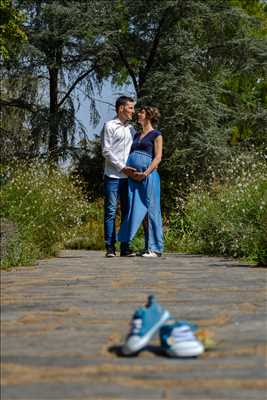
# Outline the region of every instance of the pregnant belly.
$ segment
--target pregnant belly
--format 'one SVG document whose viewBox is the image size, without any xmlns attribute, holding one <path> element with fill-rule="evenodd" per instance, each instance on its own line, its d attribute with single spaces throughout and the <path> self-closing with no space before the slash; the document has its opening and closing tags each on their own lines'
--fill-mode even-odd
<svg viewBox="0 0 267 400">
<path fill-rule="evenodd" d="M 130 154 L 127 163 L 127 165 L 132 167 L 136 169 L 137 171 L 142 172 L 146 170 L 150 164 L 151 162 L 151 156 L 148 155 L 140 152 L 135 152 L 135 151 L 131 153 Z"/>
</svg>

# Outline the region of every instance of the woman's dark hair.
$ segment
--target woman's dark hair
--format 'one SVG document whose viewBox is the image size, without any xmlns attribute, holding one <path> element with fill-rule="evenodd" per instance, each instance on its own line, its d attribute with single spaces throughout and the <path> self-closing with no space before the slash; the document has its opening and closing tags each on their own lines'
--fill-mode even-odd
<svg viewBox="0 0 267 400">
<path fill-rule="evenodd" d="M 133 104 L 134 100 L 134 99 L 130 97 L 126 96 L 121 96 L 116 100 L 115 107 L 117 114 L 119 110 L 119 108 L 121 105 L 125 106 L 128 102 L 132 102 Z"/>
<path fill-rule="evenodd" d="M 142 106 L 140 109 L 140 111 L 144 110 L 146 113 L 146 118 L 150 120 L 152 125 L 157 125 L 160 117 L 160 113 L 158 108 L 149 106 Z"/>
</svg>

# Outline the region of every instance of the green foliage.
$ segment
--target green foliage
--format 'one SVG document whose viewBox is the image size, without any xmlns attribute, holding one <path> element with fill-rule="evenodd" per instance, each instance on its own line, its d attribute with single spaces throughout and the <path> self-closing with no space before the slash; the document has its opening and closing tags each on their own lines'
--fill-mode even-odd
<svg viewBox="0 0 267 400">
<path fill-rule="evenodd" d="M 2 164 L 8 164 L 10 160 L 19 159 L 27 159 L 37 157 L 39 153 L 39 149 L 42 143 L 41 138 L 29 129 L 29 122 L 31 119 L 31 111 L 24 108 L 12 107 L 2 107 L 2 114 L 0 142 L 0 158 Z M 36 79 L 30 74 L 20 79 L 2 79 L 1 85 L 2 93 L 2 101 L 5 102 L 8 98 L 12 97 L 16 99 L 21 96 L 25 102 L 32 103 L 38 97 L 38 87 Z"/>
<path fill-rule="evenodd" d="M 192 183 L 199 179 L 208 179 L 208 166 L 215 165 L 230 155 L 232 145 L 253 144 L 259 148 L 265 148 L 267 139 L 266 84 L 265 80 L 266 40 L 263 34 L 266 28 L 265 9 L 259 0 L 252 1 L 188 0 L 133 2 L 125 0 L 117 3 L 123 8 L 123 21 L 127 15 L 129 22 L 127 31 L 121 28 L 116 17 L 116 9 L 109 10 L 105 38 L 108 51 L 114 52 L 112 68 L 114 82 L 119 83 L 131 77 L 138 99 L 138 104 L 146 103 L 158 106 L 162 115 L 159 128 L 164 134 L 164 150 L 163 159 L 159 169 L 162 179 L 162 203 L 165 210 L 172 210 L 178 197 L 184 199 Z M 105 7 L 111 7 L 111 2 L 105 2 Z"/>
<path fill-rule="evenodd" d="M 192 190 L 184 206 L 183 211 L 173 216 L 170 228 L 166 236 L 167 247 L 180 251 L 193 252 L 214 255 L 221 255 L 245 258 L 250 261 L 266 264 L 267 260 L 267 169 L 265 159 L 256 159 L 250 155 L 240 155 L 229 163 L 227 168 L 223 166 L 212 172 L 209 188 L 200 182 Z"/>
<path fill-rule="evenodd" d="M 73 175 L 83 180 L 83 186 L 88 197 L 90 201 L 94 201 L 99 198 L 103 197 L 103 158 L 101 148 L 100 137 L 96 136 L 94 140 L 90 140 L 84 141 L 80 144 L 80 149 L 77 153 L 73 163 Z"/>
<path fill-rule="evenodd" d="M 97 200 L 94 202 L 88 204 L 88 213 L 89 217 L 87 222 L 76 228 L 73 233 L 73 238 L 68 240 L 64 242 L 64 247 L 68 249 L 75 249 L 98 250 L 102 250 L 105 248 L 103 239 L 104 235 L 103 228 L 103 216 L 104 206 L 102 200 Z"/>
<path fill-rule="evenodd" d="M 1 14 L 0 21 L 0 53 L 4 61 L 8 60 L 10 56 L 16 52 L 20 44 L 27 40 L 26 34 L 22 28 L 22 23 L 24 19 L 23 14 L 19 11 L 13 7 L 11 0 L 0 0 L 0 10 Z"/>
<path fill-rule="evenodd" d="M 267 5 L 265 1 L 266 0 L 228 0 L 231 5 L 233 6 L 240 7 L 244 10 L 250 15 L 254 16 L 261 17 L 263 16 L 267 9 Z"/>
<path fill-rule="evenodd" d="M 266 37 L 267 33 L 267 4 L 259 0 L 229 0 L 230 4 L 235 7 L 240 7 L 245 13 L 249 15 L 253 23 L 243 27 L 248 39 L 246 53 L 250 55 L 246 66 L 234 71 L 229 78 L 225 82 L 225 91 L 222 97 L 222 101 L 231 109 L 232 113 L 231 123 L 232 127 L 231 134 L 231 143 L 236 144 L 243 142 L 250 142 L 263 149 L 267 146 L 267 122 L 266 69 L 267 45 Z"/>
<path fill-rule="evenodd" d="M 131 78 L 138 100 L 137 105 L 151 104 L 159 107 L 162 116 L 159 127 L 164 137 L 164 149 L 163 160 L 159 168 L 162 179 L 162 203 L 165 210 L 172 209 L 177 197 L 185 197 L 191 184 L 199 179 L 206 179 L 208 165 L 215 165 L 227 157 L 233 144 L 245 143 L 264 148 L 266 141 L 267 116 L 264 91 L 265 87 L 264 74 L 266 54 L 266 41 L 262 33 L 264 29 L 264 10 L 258 1 L 253 1 L 253 8 L 244 1 L 198 0 L 186 0 L 133 2 L 129 0 L 114 1 L 116 7 L 110 2 L 103 2 L 108 18 L 103 20 L 103 48 L 113 56 L 113 61 L 110 65 L 113 81 L 118 84 Z"/>
<path fill-rule="evenodd" d="M 73 237 L 76 228 L 87 221 L 88 215 L 90 211 L 79 187 L 79 183 L 72 180 L 64 173 L 51 167 L 47 164 L 39 162 L 32 162 L 34 163 L 21 165 L 22 163 L 3 168 L 2 173 L 3 178 L 1 196 L 1 217 L 16 225 L 18 231 L 9 245 L 8 253 L 3 261 L 2 266 L 9 266 L 27 264 L 33 262 L 37 259 L 43 257 L 53 255 L 57 249 L 63 246 L 63 242 Z"/>
<path fill-rule="evenodd" d="M 39 153 L 55 161 L 64 160 L 75 151 L 75 142 L 78 137 L 82 138 L 86 137 L 85 127 L 75 118 L 81 101 L 76 90 L 83 87 L 83 94 L 90 102 L 90 110 L 88 110 L 88 116 L 91 122 L 98 123 L 99 115 L 96 108 L 94 93 L 101 88 L 101 83 L 99 78 L 98 53 L 99 44 L 96 39 L 96 32 L 91 28 L 93 19 L 96 18 L 93 0 L 89 2 L 61 1 L 14 1 L 17 12 L 23 13 L 26 17 L 24 28 L 28 36 L 28 42 L 21 46 L 18 56 L 15 61 L 11 59 L 4 71 L 5 76 L 19 82 L 17 86 L 22 87 L 15 97 L 12 93 L 8 93 L 3 102 L 4 107 L 14 107 L 29 111 L 23 122 L 28 129 L 34 142 L 34 151 L 37 147 Z M 36 85 L 38 96 L 28 99 L 27 86 L 20 85 L 30 76 Z"/>
<path fill-rule="evenodd" d="M 90 119 L 95 122 L 99 116 L 96 111 L 94 93 L 96 89 L 101 90 L 101 83 L 104 78 L 112 78 L 115 85 L 122 85 L 131 79 L 139 101 L 159 106 L 162 116 L 160 128 L 165 136 L 164 162 L 161 167 L 164 180 L 163 192 L 169 208 L 180 188 L 173 189 L 165 177 L 169 176 L 173 165 L 184 192 L 188 184 L 188 169 L 193 165 L 195 179 L 201 175 L 212 159 L 218 161 L 223 158 L 230 144 L 248 141 L 263 147 L 266 142 L 266 101 L 264 77 L 264 60 L 266 56 L 266 42 L 264 34 L 266 30 L 266 9 L 259 0 L 249 2 L 244 0 L 159 0 L 135 1 L 130 0 L 52 1 L 31 1 L 14 1 L 17 9 L 27 16 L 25 27 L 29 37 L 29 43 L 22 48 L 18 62 L 10 65 L 6 73 L 11 79 L 30 74 L 37 82 L 38 98 L 25 101 L 26 85 L 19 93 L 16 102 L 5 102 L 14 107 L 28 107 L 28 114 L 23 121 L 34 141 L 34 155 L 36 149 L 43 154 L 49 152 L 53 158 L 66 157 L 76 152 L 76 138 L 86 138 L 85 128 L 76 119 L 77 105 L 82 101 L 77 89 L 82 89 L 91 102 Z"/>
</svg>

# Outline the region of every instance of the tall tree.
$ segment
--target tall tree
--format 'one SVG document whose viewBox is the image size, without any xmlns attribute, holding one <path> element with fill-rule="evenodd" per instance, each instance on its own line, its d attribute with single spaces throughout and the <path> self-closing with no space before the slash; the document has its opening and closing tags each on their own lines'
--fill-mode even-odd
<svg viewBox="0 0 267 400">
<path fill-rule="evenodd" d="M 35 157 L 39 154 L 39 148 L 40 144 L 37 140 L 33 140 L 31 129 L 32 110 L 25 107 L 10 106 L 6 107 L 2 107 L 1 116 L 2 118 L 0 132 L 1 132 L 0 141 L 0 153 L 1 163 L 7 163 L 14 159 L 27 159 Z M 31 104 L 36 100 L 38 93 L 38 84 L 36 79 L 32 76 L 24 76 L 23 78 L 17 79 L 11 79 L 7 78 L 3 79 L 1 84 L 2 94 L 1 102 L 3 104 L 11 98 L 18 99 L 22 97 L 25 103 Z"/>
<path fill-rule="evenodd" d="M 77 127 L 80 134 L 85 134 L 82 125 L 77 123 L 75 116 L 75 102 L 78 103 L 77 91 L 82 83 L 85 96 L 89 97 L 91 102 L 91 119 L 96 121 L 98 117 L 93 96 L 95 88 L 100 87 L 101 83 L 98 76 L 99 63 L 97 57 L 97 42 L 95 36 L 90 34 L 90 22 L 95 18 L 94 1 L 89 2 L 59 1 L 24 1 L 15 2 L 17 8 L 26 15 L 25 27 L 28 37 L 28 42 L 23 48 L 20 55 L 19 63 L 13 66 L 9 65 L 7 71 L 8 76 L 21 78 L 26 74 L 31 74 L 38 80 L 39 96 L 37 103 L 28 103 L 23 97 L 5 99 L 4 103 L 5 107 L 18 107 L 31 110 L 32 114 L 32 135 L 35 140 L 42 141 L 43 150 L 48 153 L 50 159 L 56 161 L 70 149 L 74 142 L 74 137 Z"/>
<path fill-rule="evenodd" d="M 266 41 L 267 33 L 267 3 L 261 0 L 228 0 L 233 7 L 239 7 L 248 15 L 255 20 L 254 24 L 250 26 L 249 36 L 251 40 L 249 45 L 250 51 L 253 55 L 246 67 L 236 71 L 225 81 L 225 92 L 223 100 L 233 112 L 231 124 L 231 144 L 247 144 L 253 143 L 258 148 L 266 148 L 267 144 L 267 90 L 266 71 L 267 49 Z"/>
<path fill-rule="evenodd" d="M 258 30 L 261 22 L 259 18 L 248 14 L 239 5 L 223 0 L 152 0 L 144 2 L 133 2 L 129 0 L 119 0 L 111 2 L 104 2 L 108 17 L 103 34 L 108 52 L 113 53 L 114 62 L 112 68 L 114 83 L 120 83 L 130 78 L 136 91 L 138 103 L 145 102 L 159 106 L 162 112 L 161 127 L 164 137 L 164 159 L 160 166 L 163 179 L 164 204 L 172 206 L 193 180 L 207 175 L 208 167 L 212 162 L 216 163 L 227 154 L 232 131 L 238 111 L 225 100 L 231 89 L 225 84 L 240 72 L 248 71 L 252 74 L 254 81 L 261 78 L 263 69 L 263 58 L 267 42 L 251 33 Z"/>
</svg>

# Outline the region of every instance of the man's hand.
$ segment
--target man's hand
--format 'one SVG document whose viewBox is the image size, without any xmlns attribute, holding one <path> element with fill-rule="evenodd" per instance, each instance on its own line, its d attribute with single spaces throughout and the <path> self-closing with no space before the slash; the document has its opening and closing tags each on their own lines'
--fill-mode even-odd
<svg viewBox="0 0 267 400">
<path fill-rule="evenodd" d="M 133 175 L 132 179 L 133 179 L 140 182 L 140 181 L 144 180 L 147 176 L 144 172 L 134 172 Z"/>
<path fill-rule="evenodd" d="M 122 171 L 124 174 L 133 179 L 134 179 L 134 174 L 136 170 L 136 169 L 132 167 L 127 166 L 123 168 Z"/>
</svg>

